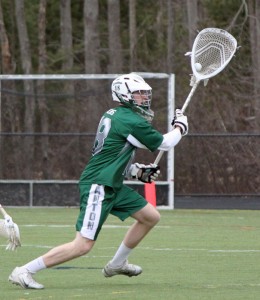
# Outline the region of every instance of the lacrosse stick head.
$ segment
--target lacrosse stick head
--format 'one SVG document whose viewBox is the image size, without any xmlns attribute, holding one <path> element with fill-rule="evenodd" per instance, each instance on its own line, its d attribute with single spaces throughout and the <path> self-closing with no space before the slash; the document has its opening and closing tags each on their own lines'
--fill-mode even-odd
<svg viewBox="0 0 260 300">
<path fill-rule="evenodd" d="M 195 40 L 192 48 L 191 57 L 191 65 L 193 73 L 197 81 L 208 79 L 216 75 L 224 69 L 230 61 L 235 53 L 237 49 L 237 42 L 235 38 L 230 34 L 226 31 L 221 29 L 215 28 L 206 28 L 199 32 Z"/>
</svg>

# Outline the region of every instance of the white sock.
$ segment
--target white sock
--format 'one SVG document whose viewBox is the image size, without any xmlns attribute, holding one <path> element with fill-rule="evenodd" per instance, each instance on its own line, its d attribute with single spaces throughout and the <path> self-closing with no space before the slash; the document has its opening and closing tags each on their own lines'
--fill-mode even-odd
<svg viewBox="0 0 260 300">
<path fill-rule="evenodd" d="M 122 266 L 125 260 L 127 260 L 128 257 L 130 253 L 133 249 L 126 247 L 123 242 L 122 242 L 113 258 L 110 262 L 110 265 L 115 268 Z"/>
<path fill-rule="evenodd" d="M 44 263 L 42 256 L 30 262 L 23 266 L 23 267 L 27 269 L 28 271 L 29 272 L 33 274 L 43 269 L 46 269 L 46 265 Z"/>
</svg>

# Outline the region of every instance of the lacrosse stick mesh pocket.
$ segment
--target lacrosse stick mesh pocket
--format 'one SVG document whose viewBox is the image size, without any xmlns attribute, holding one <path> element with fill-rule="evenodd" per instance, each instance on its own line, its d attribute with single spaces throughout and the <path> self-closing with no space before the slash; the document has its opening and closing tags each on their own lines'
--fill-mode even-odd
<svg viewBox="0 0 260 300">
<path fill-rule="evenodd" d="M 228 63 L 236 50 L 236 40 L 230 34 L 223 30 L 214 29 L 208 30 L 200 33 L 196 42 L 194 59 L 195 59 L 194 63 L 201 63 L 202 69 L 198 71 L 199 74 L 204 75 L 209 75 L 215 72 L 220 69 Z"/>
</svg>

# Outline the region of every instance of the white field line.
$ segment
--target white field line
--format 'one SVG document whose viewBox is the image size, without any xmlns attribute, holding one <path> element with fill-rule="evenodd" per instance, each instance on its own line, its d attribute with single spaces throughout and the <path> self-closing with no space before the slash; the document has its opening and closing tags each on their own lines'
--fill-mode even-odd
<svg viewBox="0 0 260 300">
<path fill-rule="evenodd" d="M 260 250 L 256 249 L 203 249 L 183 248 L 164 248 L 144 247 L 138 247 L 137 250 L 151 251 L 180 252 L 198 252 L 217 253 L 215 252 L 222 253 L 260 253 Z M 22 247 L 33 248 L 51 249 L 52 248 L 56 246 L 52 245 L 54 246 L 48 245 L 22 244 Z M 114 247 L 100 247 L 97 249 L 102 250 L 107 250 L 111 249 L 115 250 L 118 248 Z M 111 257 L 109 256 L 92 256 L 86 255 L 82 257 Z M 6 247 L 6 244 L 0 244 L 0 247 Z"/>
<path fill-rule="evenodd" d="M 256 249 L 203 249 L 183 248 L 158 248 L 146 247 L 144 248 L 140 247 L 137 249 L 140 249 L 152 251 L 165 251 L 184 252 L 206 252 L 210 253 L 214 252 L 227 253 L 249 253 L 251 252 L 260 253 L 260 250 Z"/>
<path fill-rule="evenodd" d="M 137 249 L 141 250 L 158 251 L 162 251 L 183 252 L 198 252 L 219 253 L 260 253 L 260 249 L 208 249 L 200 248 L 202 249 L 186 248 L 165 248 L 143 247 L 138 247 Z M 56 225 L 36 224 L 25 224 L 23 225 L 19 225 L 19 227 L 39 227 L 60 228 L 71 228 L 76 226 L 74 225 Z M 21 246 L 25 247 L 34 248 L 45 248 L 50 249 L 54 247 L 55 246 L 45 245 L 36 245 L 24 244 Z M 131 226 L 125 225 L 108 225 L 104 224 L 102 228 L 110 228 L 114 229 L 123 228 L 128 228 Z M 158 228 L 171 228 L 171 226 L 156 226 L 155 229 Z M 103 248 L 98 248 L 101 249 L 116 249 L 116 247 L 101 247 Z M 6 247 L 6 245 L 0 244 L 0 247 Z M 85 256 L 85 257 L 89 257 L 90 256 Z M 100 257 L 102 256 L 97 256 Z"/>
<path fill-rule="evenodd" d="M 19 225 L 19 227 L 42 227 L 59 228 L 71 228 L 76 226 L 74 225 L 55 225 L 37 224 L 26 224 L 22 225 Z M 104 224 L 102 228 L 115 228 L 113 229 L 121 228 L 126 228 L 126 229 L 130 227 L 131 226 L 125 225 L 108 225 Z M 154 228 L 171 228 L 171 226 L 157 226 Z"/>
<path fill-rule="evenodd" d="M 157 251 L 186 252 L 198 252 L 217 253 L 215 252 L 222 253 L 260 253 L 260 250 L 253 249 L 241 250 L 235 249 L 237 250 L 226 250 L 222 249 L 218 250 L 219 249 L 214 250 L 210 249 L 184 249 L 164 248 L 159 248 L 145 247 L 147 248 L 138 247 L 137 250 L 142 250 Z M 44 245 L 36 245 L 26 244 L 22 244 L 22 247 L 33 248 L 51 249 L 56 246 Z M 89 258 L 89 257 L 94 258 L 101 258 L 112 257 L 110 256 L 82 256 Z M 98 248 L 101 249 L 118 249 L 115 247 L 104 247 L 102 248 Z M 0 244 L 0 247 L 6 247 L 6 244 Z"/>
<path fill-rule="evenodd" d="M 59 225 L 55 225 L 37 224 L 25 224 L 23 225 L 19 225 L 19 227 L 32 228 L 36 227 L 49 228 L 75 228 L 75 225 L 63 225 L 65 224 Z M 131 226 L 121 225 L 103 225 L 102 229 L 103 228 L 110 228 L 115 229 L 126 228 L 126 229 L 130 227 Z M 162 228 L 166 228 L 169 226 L 164 226 L 166 227 L 160 227 Z"/>
</svg>

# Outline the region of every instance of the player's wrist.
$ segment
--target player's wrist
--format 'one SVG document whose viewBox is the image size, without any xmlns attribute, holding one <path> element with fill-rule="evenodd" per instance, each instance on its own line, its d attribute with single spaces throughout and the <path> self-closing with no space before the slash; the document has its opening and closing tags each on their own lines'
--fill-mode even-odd
<svg viewBox="0 0 260 300">
<path fill-rule="evenodd" d="M 174 129 L 178 129 L 182 135 L 182 129 L 179 125 L 175 125 Z"/>
<path fill-rule="evenodd" d="M 144 165 L 137 163 L 131 165 L 131 170 L 130 172 L 132 179 L 139 179 L 142 174 L 142 168 Z"/>
</svg>

